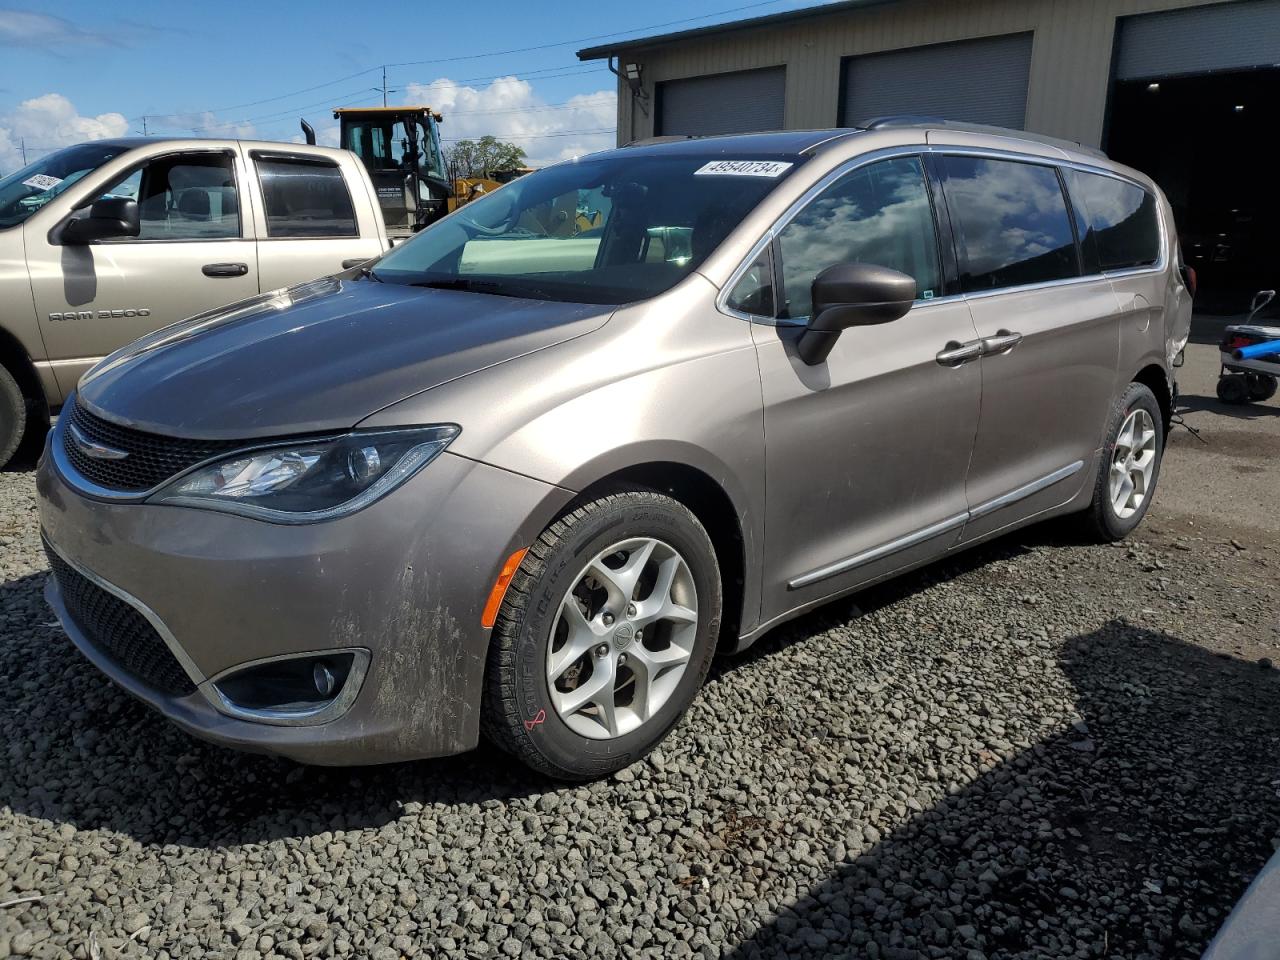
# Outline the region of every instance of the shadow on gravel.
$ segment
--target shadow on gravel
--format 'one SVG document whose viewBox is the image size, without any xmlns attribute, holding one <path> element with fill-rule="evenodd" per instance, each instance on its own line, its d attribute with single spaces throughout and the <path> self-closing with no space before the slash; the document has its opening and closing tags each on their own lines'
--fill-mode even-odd
<svg viewBox="0 0 1280 960">
<path fill-rule="evenodd" d="M 1180 640 L 1113 621 L 1095 633 L 1066 641 L 1059 662 L 1075 689 L 1082 722 L 1003 763 L 852 860 L 730 954 L 734 958 L 848 955 L 888 958 L 1033 956 L 1198 957 L 1251 878 L 1271 854 L 1271 838 L 1280 832 L 1277 786 L 1280 769 L 1280 672 L 1212 654 Z"/>
<path fill-rule="evenodd" d="M 1280 416 L 1280 405 L 1275 400 L 1238 405 L 1225 404 L 1215 397 L 1208 397 L 1191 394 L 1180 394 L 1178 398 L 1178 414 L 1205 412 L 1217 414 L 1237 419 L 1252 420 L 1268 419 Z"/>
</svg>

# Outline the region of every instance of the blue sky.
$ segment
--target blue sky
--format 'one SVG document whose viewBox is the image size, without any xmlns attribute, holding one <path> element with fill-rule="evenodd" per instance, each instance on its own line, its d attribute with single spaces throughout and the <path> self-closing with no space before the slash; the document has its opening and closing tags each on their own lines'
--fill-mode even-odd
<svg viewBox="0 0 1280 960">
<path fill-rule="evenodd" d="M 135 0 L 129 4 L 84 0 L 56 2 L 0 8 L 0 173 L 17 168 L 24 138 L 29 157 L 72 142 L 142 130 L 143 115 L 150 133 L 255 136 L 279 140 L 296 137 L 298 115 L 306 115 L 327 140 L 335 137 L 331 105 L 380 103 L 381 64 L 388 63 L 389 102 L 429 102 L 446 112 L 445 137 L 475 136 L 486 131 L 518 141 L 537 162 L 612 145 L 615 86 L 603 63 L 581 64 L 574 55 L 578 48 L 614 38 L 683 29 L 814 5 L 812 0 L 653 0 L 641 5 L 562 0 L 553 3 L 499 2 L 480 5 L 429 3 L 355 4 L 326 0 L 303 3 L 232 0 L 211 4 Z M 367 23 L 352 17 L 363 6 L 372 11 Z"/>
</svg>

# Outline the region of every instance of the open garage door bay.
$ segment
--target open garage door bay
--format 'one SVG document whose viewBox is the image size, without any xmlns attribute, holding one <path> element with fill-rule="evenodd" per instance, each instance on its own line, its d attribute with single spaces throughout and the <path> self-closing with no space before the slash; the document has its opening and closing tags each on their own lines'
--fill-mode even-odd
<svg viewBox="0 0 1280 960">
<path fill-rule="evenodd" d="M 1227 313 L 1243 312 L 1256 289 L 1280 285 L 1274 237 L 1280 221 L 1280 194 L 1267 145 L 1274 140 L 1280 81 L 1280 0 L 1244 0 L 1120 18 L 1117 24 L 1113 82 L 1105 146 L 1111 157 L 1149 173 L 1166 192 L 1174 209 L 1184 256 L 1201 276 L 1197 309 Z"/>
</svg>

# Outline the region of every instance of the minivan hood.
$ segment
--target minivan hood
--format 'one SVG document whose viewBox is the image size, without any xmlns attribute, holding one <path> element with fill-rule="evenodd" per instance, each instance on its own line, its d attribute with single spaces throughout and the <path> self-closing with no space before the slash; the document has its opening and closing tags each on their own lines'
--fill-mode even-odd
<svg viewBox="0 0 1280 960">
<path fill-rule="evenodd" d="M 589 332 L 607 322 L 612 306 L 526 300 L 467 292 L 419 288 L 370 280 L 330 278 L 258 297 L 183 321 L 143 338 L 107 358 L 80 380 L 79 400 L 100 416 L 145 431 L 203 439 L 251 439 L 349 428 L 381 408 L 441 384 Z"/>
</svg>

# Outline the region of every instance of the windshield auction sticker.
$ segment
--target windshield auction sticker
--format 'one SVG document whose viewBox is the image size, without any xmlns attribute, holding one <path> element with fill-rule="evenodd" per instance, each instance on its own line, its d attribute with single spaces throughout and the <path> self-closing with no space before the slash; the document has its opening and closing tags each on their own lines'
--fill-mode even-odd
<svg viewBox="0 0 1280 960">
<path fill-rule="evenodd" d="M 48 190 L 54 188 L 62 182 L 61 178 L 51 176 L 42 174 L 37 174 L 23 181 L 23 185 L 43 190 Z"/>
<path fill-rule="evenodd" d="M 793 166 L 793 162 L 774 161 L 720 160 L 710 162 L 695 171 L 695 175 L 744 176 L 771 178 L 776 178 Z"/>
</svg>

